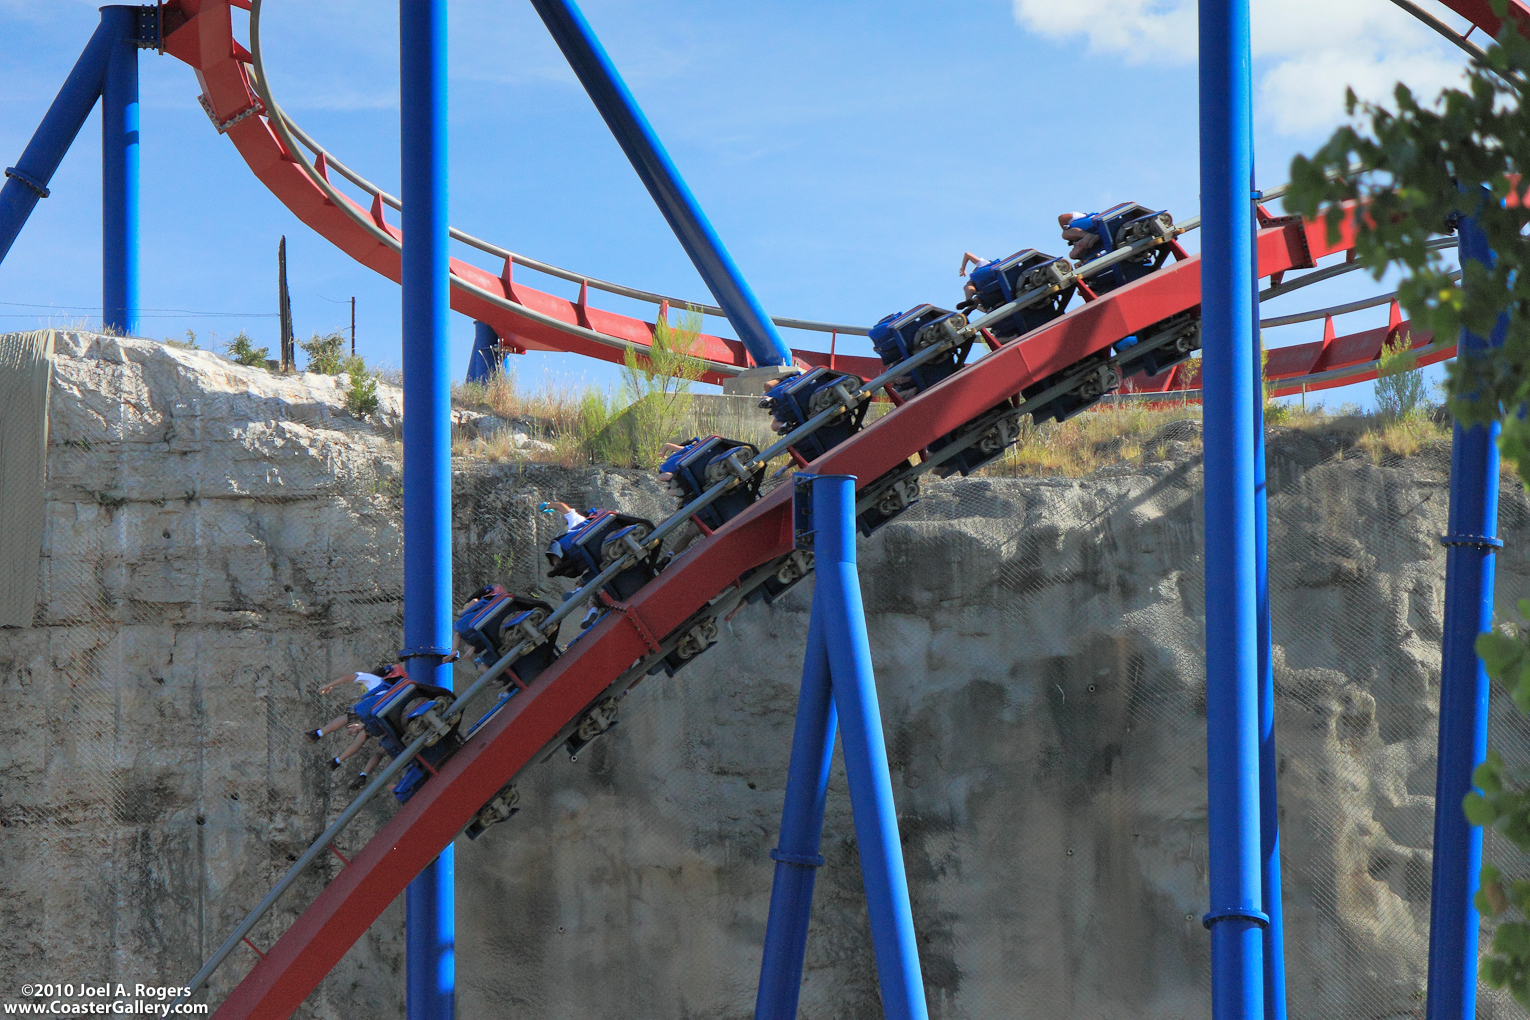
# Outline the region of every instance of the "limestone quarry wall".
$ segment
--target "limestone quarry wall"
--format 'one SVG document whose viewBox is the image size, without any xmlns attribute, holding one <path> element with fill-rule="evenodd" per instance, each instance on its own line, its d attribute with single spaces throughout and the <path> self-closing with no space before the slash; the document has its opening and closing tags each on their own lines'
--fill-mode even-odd
<svg viewBox="0 0 1530 1020">
<path fill-rule="evenodd" d="M 377 421 L 347 417 L 332 379 L 276 376 L 155 343 L 62 333 L 55 338 L 39 595 L 31 627 L 0 629 L 0 855 L 0 989 L 46 974 L 182 983 L 351 796 L 301 731 L 345 704 L 315 693 L 322 680 L 383 657 L 399 645 L 400 573 L 395 391 Z M 1162 437 L 1163 456 L 1073 480 L 972 479 L 930 484 L 920 505 L 861 545 L 862 580 L 931 1013 L 937 1017 L 1188 1017 L 1208 1014 L 1204 679 L 1199 464 L 1188 423 Z M 623 702 L 621 724 L 571 762 L 561 754 L 524 775 L 520 816 L 457 848 L 459 1002 L 462 1017 L 746 1017 L 752 1013 L 811 583 L 774 605 L 747 608 L 723 628 L 720 643 L 673 679 L 649 678 Z M 1331 440 L 1279 429 L 1270 434 L 1272 580 L 1291 1014 L 1351 1018 L 1422 1016 L 1427 930 L 1447 468 L 1439 453 L 1378 465 Z M 454 477 L 455 583 L 462 592 L 493 579 L 554 596 L 567 585 L 544 578 L 538 551 L 555 532 L 532 508 L 543 498 L 614 505 L 654 518 L 672 509 L 650 475 L 616 470 L 462 465 Z M 835 768 L 802 998 L 804 1018 L 873 1017 L 879 1008 L 843 771 Z M 402 908 L 395 902 L 297 1015 L 346 1019 L 402 1017 Z M 1530 594 L 1523 493 L 1504 486 L 1499 586 L 1505 599 Z M 268 946 L 340 864 L 320 864 L 253 938 Z M 1493 742 L 1529 761 L 1526 726 L 1495 697 Z M 243 948 L 213 985 L 215 1002 L 253 959 Z M 352 849 L 389 814 L 378 804 L 343 842 Z M 1483 996 L 1482 1017 L 1513 1015 L 1497 997 Z"/>
</svg>

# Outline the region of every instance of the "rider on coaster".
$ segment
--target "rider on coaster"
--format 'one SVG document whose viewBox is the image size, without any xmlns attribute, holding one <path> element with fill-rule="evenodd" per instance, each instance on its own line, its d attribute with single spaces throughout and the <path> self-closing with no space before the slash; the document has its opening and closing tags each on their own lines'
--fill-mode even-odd
<svg viewBox="0 0 1530 1020">
<path fill-rule="evenodd" d="M 407 677 L 402 665 L 395 663 L 379 665 L 372 673 L 354 672 L 333 680 L 320 689 L 320 694 L 326 694 L 342 684 L 353 682 L 365 688 L 366 694 L 344 714 L 336 717 L 317 729 L 307 734 L 309 740 L 316 742 L 322 737 L 343 728 L 353 737 L 352 741 L 340 754 L 329 759 L 328 764 L 332 771 L 340 768 L 342 763 L 360 751 L 370 738 L 361 717 L 370 712 L 375 703 L 388 692 L 396 681 Z M 384 751 L 376 750 L 366 765 L 348 786 L 351 790 L 359 789 L 382 760 Z"/>
<path fill-rule="evenodd" d="M 1079 212 L 1066 212 L 1058 216 L 1062 239 L 1071 245 L 1068 257 L 1076 262 L 1081 260 L 1101 244 L 1101 238 L 1095 230 L 1094 218 L 1096 214 L 1086 214 Z"/>
</svg>

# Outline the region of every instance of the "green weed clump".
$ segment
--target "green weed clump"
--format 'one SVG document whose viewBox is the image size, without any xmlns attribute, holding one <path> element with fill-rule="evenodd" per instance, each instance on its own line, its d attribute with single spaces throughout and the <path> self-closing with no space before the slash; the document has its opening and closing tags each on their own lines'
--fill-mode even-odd
<svg viewBox="0 0 1530 1020">
<path fill-rule="evenodd" d="M 673 327 L 663 318 L 658 320 L 648 356 L 640 356 L 630 349 L 626 352 L 622 372 L 622 394 L 628 401 L 626 408 L 610 417 L 600 433 L 601 452 L 620 460 L 629 459 L 634 466 L 652 468 L 661 463 L 663 444 L 677 437 L 678 430 L 687 419 L 692 405 L 692 387 L 704 372 L 704 363 L 693 354 L 698 347 L 702 316 L 690 310 L 682 315 L 679 324 Z"/>
<path fill-rule="evenodd" d="M 307 371 L 327 375 L 336 375 L 343 371 L 346 362 L 348 341 L 344 335 L 338 332 L 332 332 L 325 335 L 313 334 L 308 341 L 300 342 L 298 346 L 304 351 L 308 359 Z"/>
<path fill-rule="evenodd" d="M 265 368 L 269 353 L 269 347 L 256 347 L 251 338 L 241 329 L 225 345 L 225 351 L 229 360 L 244 366 Z"/>
<path fill-rule="evenodd" d="M 340 373 L 348 376 L 348 385 L 345 396 L 345 407 L 351 413 L 359 417 L 374 413 L 380 404 L 377 394 L 377 374 L 366 367 L 363 357 L 359 356 L 347 356 L 340 365 Z"/>
<path fill-rule="evenodd" d="M 1422 372 L 1416 366 L 1417 357 L 1412 351 L 1411 338 L 1404 332 L 1393 341 L 1384 345 L 1379 361 L 1377 378 L 1374 384 L 1374 391 L 1378 412 L 1385 416 L 1399 420 L 1408 418 L 1424 407 L 1427 387 Z"/>
</svg>

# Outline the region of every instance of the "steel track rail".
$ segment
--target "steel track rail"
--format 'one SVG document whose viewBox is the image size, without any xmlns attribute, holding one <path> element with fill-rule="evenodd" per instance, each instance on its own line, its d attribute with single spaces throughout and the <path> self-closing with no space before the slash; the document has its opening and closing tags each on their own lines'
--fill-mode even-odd
<svg viewBox="0 0 1530 1020">
<path fill-rule="evenodd" d="M 1297 277 L 1291 281 L 1272 285 L 1259 293 L 1258 298 L 1261 302 L 1275 298 L 1310 285 L 1337 277 L 1366 267 L 1358 261 L 1349 261 L 1332 266 L 1312 270 Z M 1425 247 L 1432 250 L 1438 250 L 1457 247 L 1457 239 L 1453 237 L 1443 237 L 1426 242 Z"/>
<path fill-rule="evenodd" d="M 587 285 L 592 289 L 658 305 L 694 311 L 725 318 L 725 312 L 717 305 L 640 289 L 589 276 L 514 252 L 454 227 L 449 232 L 453 239 L 498 258 L 511 260 L 514 264 L 569 282 Z M 278 114 L 291 134 L 316 157 L 323 156 L 327 170 L 334 170 L 362 191 L 396 211 L 402 212 L 402 201 L 360 175 L 315 141 L 283 111 L 279 109 Z M 867 327 L 787 317 L 771 317 L 778 326 L 812 331 L 862 335 L 867 335 Z"/>
<path fill-rule="evenodd" d="M 1397 298 L 1398 292 L 1394 290 L 1384 294 L 1318 309 L 1260 320 L 1259 324 L 1260 328 L 1269 328 L 1312 321 L 1389 304 Z M 1461 274 L 1459 270 L 1450 273 L 1451 279 L 1459 279 Z"/>
</svg>

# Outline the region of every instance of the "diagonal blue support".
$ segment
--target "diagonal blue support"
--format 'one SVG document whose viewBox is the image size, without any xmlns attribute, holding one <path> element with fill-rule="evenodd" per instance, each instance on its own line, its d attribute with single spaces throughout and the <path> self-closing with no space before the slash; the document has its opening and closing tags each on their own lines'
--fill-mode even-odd
<svg viewBox="0 0 1530 1020">
<path fill-rule="evenodd" d="M 49 182 L 101 93 L 108 62 L 117 43 L 120 25 L 106 13 L 113 8 L 105 8 L 101 21 L 15 166 L 6 168 L 4 186 L 0 190 L 0 262 L 4 259 L 38 200 L 47 196 Z"/>
<path fill-rule="evenodd" d="M 836 717 L 839 725 L 884 1015 L 892 1020 L 927 1020 L 927 1010 L 857 571 L 854 476 L 798 475 L 797 500 L 811 487 L 811 529 L 816 578 L 813 611 L 784 809 L 781 847 L 772 855 L 778 860 L 755 1020 L 793 1020 L 796 1013 L 813 884 L 812 869 L 823 862 L 817 853 Z M 825 682 L 832 693 L 832 706 L 825 697 Z"/>
<path fill-rule="evenodd" d="M 532 0 L 532 3 L 695 266 L 758 366 L 792 366 L 792 352 L 748 285 L 600 43 L 573 0 Z"/>
<path fill-rule="evenodd" d="M 1479 919 L 1473 902 L 1481 867 L 1482 829 L 1467 822 L 1461 803 L 1472 787 L 1472 771 L 1485 759 L 1488 723 L 1489 679 L 1474 646 L 1478 635 L 1492 626 L 1495 551 L 1503 544 L 1496 538 L 1499 482 L 1498 424 L 1465 428 L 1455 423 L 1450 480 L 1449 534 L 1441 539 L 1446 545 L 1446 579 L 1433 862 L 1428 985 L 1426 1012 L 1427 1020 L 1473 1020 L 1476 1015 Z M 1492 265 L 1494 258 L 1476 221 L 1464 217 L 1458 227 L 1461 259 Z M 1481 357 L 1485 348 L 1503 344 L 1507 321 L 1501 316 L 1489 339 L 1463 332 L 1458 357 Z"/>
<path fill-rule="evenodd" d="M 499 336 L 489 324 L 475 320 L 474 346 L 471 353 L 466 378 L 467 383 L 486 383 L 504 371 L 504 356 L 501 352 Z"/>
<path fill-rule="evenodd" d="M 816 597 L 808 637 L 790 759 L 779 847 L 770 853 L 776 863 L 755 1013 L 756 1020 L 794 1020 L 797 1014 L 816 869 L 824 863 L 820 851 L 827 787 L 837 726 L 823 619 Z"/>
</svg>

